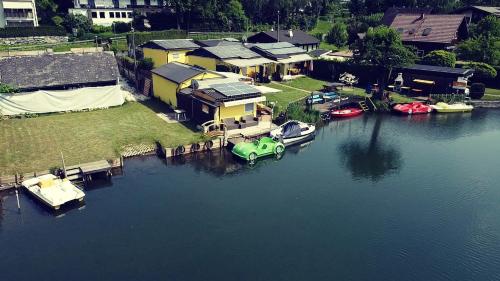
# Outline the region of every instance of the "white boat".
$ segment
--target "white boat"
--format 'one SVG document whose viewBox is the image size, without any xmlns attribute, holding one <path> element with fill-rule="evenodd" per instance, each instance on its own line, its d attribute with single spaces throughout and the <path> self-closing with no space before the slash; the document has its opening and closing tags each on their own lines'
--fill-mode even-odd
<svg viewBox="0 0 500 281">
<path fill-rule="evenodd" d="M 28 191 L 45 204 L 58 211 L 61 205 L 74 200 L 83 201 L 85 194 L 68 180 L 66 179 L 62 180 L 51 174 L 41 176 L 21 182 L 22 184 Z"/>
<path fill-rule="evenodd" d="M 313 138 L 315 134 L 315 125 L 302 122 L 294 120 L 290 120 L 277 128 L 270 132 L 270 137 L 278 139 L 286 146 L 291 145 L 305 141 Z"/>
<path fill-rule="evenodd" d="M 466 112 L 470 112 L 474 109 L 472 105 L 468 105 L 464 103 L 458 103 L 450 104 L 442 102 L 439 102 L 435 105 L 431 105 L 431 107 L 435 110 L 440 113 L 447 113 Z"/>
</svg>

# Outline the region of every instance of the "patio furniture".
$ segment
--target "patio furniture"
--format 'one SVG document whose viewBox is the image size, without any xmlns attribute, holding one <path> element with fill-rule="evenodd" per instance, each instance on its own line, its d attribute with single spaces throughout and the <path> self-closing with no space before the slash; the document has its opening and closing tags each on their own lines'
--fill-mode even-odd
<svg viewBox="0 0 500 281">
<path fill-rule="evenodd" d="M 306 99 L 306 103 L 310 105 L 319 103 L 323 103 L 324 101 L 321 95 L 319 94 L 313 93 Z"/>
<path fill-rule="evenodd" d="M 186 119 L 186 114 L 185 110 L 180 109 L 176 109 L 174 110 L 175 118 L 176 120 L 181 121 L 185 121 Z"/>
<path fill-rule="evenodd" d="M 241 121 L 239 125 L 240 130 L 241 129 L 249 127 L 258 125 L 258 120 L 257 122 L 256 118 L 252 115 L 241 116 Z"/>
<path fill-rule="evenodd" d="M 226 129 L 226 130 L 230 130 L 239 129 L 240 125 L 238 121 L 236 121 L 234 117 L 230 118 L 227 118 L 223 119 L 223 123 Z"/>
<path fill-rule="evenodd" d="M 330 101 L 335 99 L 338 98 L 338 94 L 335 92 L 326 92 L 328 93 L 324 93 L 323 96 L 322 96 L 325 101 Z"/>
</svg>

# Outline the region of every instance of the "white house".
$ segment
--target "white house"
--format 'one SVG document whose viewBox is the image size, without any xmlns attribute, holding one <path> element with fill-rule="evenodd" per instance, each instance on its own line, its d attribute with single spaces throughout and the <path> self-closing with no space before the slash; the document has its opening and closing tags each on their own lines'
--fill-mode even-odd
<svg viewBox="0 0 500 281">
<path fill-rule="evenodd" d="M 0 27 L 34 26 L 38 26 L 38 20 L 36 11 L 35 0 L 2 0 L 0 3 Z"/>
<path fill-rule="evenodd" d="M 130 23 L 133 19 L 132 13 L 135 12 L 145 15 L 149 13 L 158 12 L 165 6 L 166 1 L 162 0 L 74 0 L 74 8 L 69 10 L 69 14 L 81 14 L 87 16 L 92 22 L 92 24 L 96 25 L 111 26 L 113 22 L 123 22 Z"/>
</svg>

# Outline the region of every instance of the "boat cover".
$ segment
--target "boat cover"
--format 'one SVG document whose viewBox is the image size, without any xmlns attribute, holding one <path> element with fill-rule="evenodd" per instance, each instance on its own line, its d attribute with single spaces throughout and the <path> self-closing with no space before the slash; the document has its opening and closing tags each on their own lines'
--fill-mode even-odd
<svg viewBox="0 0 500 281">
<path fill-rule="evenodd" d="M 87 109 L 92 109 L 105 108 L 122 105 L 125 101 L 123 92 L 118 84 L 112 86 L 92 87 L 55 91 L 51 91 L 41 90 L 33 92 L 18 93 L 12 94 L 0 94 L 0 112 L 4 115 L 16 115 L 28 113 L 45 113 L 69 111 L 75 111 Z"/>
<path fill-rule="evenodd" d="M 300 125 L 296 122 L 293 121 L 288 123 L 283 127 L 282 132 L 283 139 L 284 138 L 290 138 L 297 137 L 301 135 L 301 130 Z"/>
</svg>

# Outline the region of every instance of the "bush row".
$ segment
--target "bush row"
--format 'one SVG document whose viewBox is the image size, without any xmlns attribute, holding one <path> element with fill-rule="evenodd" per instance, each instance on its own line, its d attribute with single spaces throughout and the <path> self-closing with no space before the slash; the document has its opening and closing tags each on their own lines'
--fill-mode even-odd
<svg viewBox="0 0 500 281">
<path fill-rule="evenodd" d="M 66 31 L 63 27 L 47 26 L 42 26 L 38 27 L 9 27 L 0 29 L 0 38 L 24 37 L 43 36 L 67 36 Z"/>
<path fill-rule="evenodd" d="M 135 36 L 135 45 L 137 46 L 142 44 L 151 40 L 168 39 L 183 39 L 187 38 L 187 34 L 186 31 L 182 30 L 164 30 L 166 31 L 148 32 L 136 32 L 134 36 Z M 127 34 L 127 41 L 129 45 L 131 45 L 132 39 L 132 34 Z"/>
</svg>

